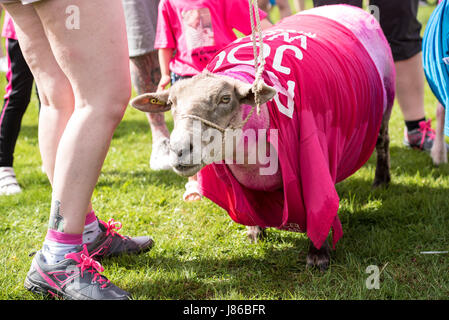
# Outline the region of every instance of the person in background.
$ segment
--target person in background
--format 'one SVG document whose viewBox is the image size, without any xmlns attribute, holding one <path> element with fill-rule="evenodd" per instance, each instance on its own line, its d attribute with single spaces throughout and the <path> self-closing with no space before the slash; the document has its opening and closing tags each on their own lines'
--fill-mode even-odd
<svg viewBox="0 0 449 320">
<path fill-rule="evenodd" d="M 17 180 L 13 167 L 14 152 L 20 129 L 23 116 L 29 104 L 33 86 L 34 78 L 26 62 L 23 57 L 17 38 L 13 22 L 9 14 L 5 10 L 4 22 L 2 36 L 6 39 L 5 44 L 7 55 L 7 62 L 8 69 L 6 73 L 7 83 L 5 90 L 4 103 L 0 115 L 0 195 L 11 195 L 19 193 L 22 191 Z"/>
<path fill-rule="evenodd" d="M 408 147 L 425 151 L 430 153 L 435 137 L 435 132 L 431 127 L 431 120 L 426 118 L 424 107 L 424 77 L 421 48 L 422 44 L 422 39 L 420 35 L 421 25 L 417 18 L 419 0 L 372 0 L 368 3 L 379 8 L 381 26 L 391 47 L 396 69 L 396 96 L 404 118 L 405 125 L 403 143 Z M 362 0 L 314 0 L 314 6 L 318 6 L 334 4 L 347 4 L 362 7 Z"/>
<path fill-rule="evenodd" d="M 159 0 L 122 0 L 125 16 L 128 43 L 130 60 L 130 67 L 132 82 L 138 95 L 148 92 L 155 92 L 161 76 L 157 52 L 154 48 L 154 42 L 156 34 L 157 18 Z M 152 147 L 150 161 L 150 168 L 153 170 L 171 170 L 168 159 L 169 149 L 169 132 L 166 125 L 163 113 L 146 113 L 152 135 Z"/>
<path fill-rule="evenodd" d="M 172 84 L 179 80 L 190 77 L 200 73 L 214 55 L 228 44 L 238 38 L 233 31 L 234 28 L 246 35 L 251 33 L 250 13 L 247 1 L 235 0 L 222 1 L 218 0 L 196 0 L 192 1 L 170 0 L 160 0 L 156 38 L 154 46 L 158 51 L 161 74 L 161 79 L 158 85 L 158 91 L 163 91 L 168 84 Z M 196 176 L 189 178 L 183 198 L 186 201 L 197 201 L 201 199 Z M 273 25 L 266 19 L 267 14 L 259 9 L 262 30 Z"/>
</svg>

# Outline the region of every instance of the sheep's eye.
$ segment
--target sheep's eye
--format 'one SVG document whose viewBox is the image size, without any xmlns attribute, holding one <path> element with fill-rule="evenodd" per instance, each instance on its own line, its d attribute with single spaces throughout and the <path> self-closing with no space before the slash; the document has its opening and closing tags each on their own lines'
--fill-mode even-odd
<svg viewBox="0 0 449 320">
<path fill-rule="evenodd" d="M 220 102 L 222 103 L 226 103 L 226 104 L 230 102 L 231 101 L 231 97 L 228 95 L 226 95 L 222 97 L 221 98 Z"/>
<path fill-rule="evenodd" d="M 162 105 L 165 103 L 159 100 L 160 99 L 153 98 L 151 100 L 150 98 L 150 103 L 155 104 Z"/>
</svg>

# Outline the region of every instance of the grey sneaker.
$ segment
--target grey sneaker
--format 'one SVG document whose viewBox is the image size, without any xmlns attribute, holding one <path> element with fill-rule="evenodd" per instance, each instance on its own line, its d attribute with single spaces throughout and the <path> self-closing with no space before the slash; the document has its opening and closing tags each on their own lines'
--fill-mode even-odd
<svg viewBox="0 0 449 320">
<path fill-rule="evenodd" d="M 41 252 L 39 250 L 33 259 L 31 267 L 26 277 L 24 284 L 25 288 L 34 293 L 52 297 L 57 297 L 72 300 L 126 300 L 130 299 L 130 294 L 119 288 L 113 284 L 104 276 L 100 274 L 104 269 L 97 261 L 93 259 L 93 255 L 89 255 L 85 244 L 80 252 L 67 254 L 63 260 L 56 264 L 52 265 L 47 264 Z"/>
<path fill-rule="evenodd" d="M 414 149 L 418 149 L 423 151 L 430 152 L 434 142 L 435 136 L 435 130 L 431 128 L 431 118 L 427 121 L 422 121 L 419 123 L 420 127 L 416 129 L 409 131 L 405 127 L 404 136 L 404 145 Z"/>
<path fill-rule="evenodd" d="M 102 231 L 93 242 L 87 245 L 88 252 L 96 256 L 97 259 L 101 259 L 106 257 L 117 256 L 124 254 L 137 254 L 145 252 L 151 249 L 154 243 L 153 238 L 146 236 L 134 237 L 122 236 L 117 231 L 121 229 L 122 225 L 120 222 L 117 222 L 110 218 L 107 223 L 99 219 L 99 226 Z"/>
</svg>

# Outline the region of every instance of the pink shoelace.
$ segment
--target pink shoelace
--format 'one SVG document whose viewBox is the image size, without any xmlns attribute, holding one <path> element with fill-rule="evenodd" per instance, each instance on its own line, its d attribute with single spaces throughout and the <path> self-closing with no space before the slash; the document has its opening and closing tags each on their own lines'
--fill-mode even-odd
<svg viewBox="0 0 449 320">
<path fill-rule="evenodd" d="M 124 236 L 121 235 L 117 232 L 122 228 L 122 224 L 120 222 L 116 221 L 112 218 L 110 218 L 107 223 L 103 221 L 100 221 L 106 229 L 106 236 L 108 236 L 110 234 L 114 236 L 115 235 L 117 235 L 124 239 Z"/>
<path fill-rule="evenodd" d="M 89 255 L 86 244 L 83 247 L 83 251 L 74 253 L 70 253 L 66 255 L 66 258 L 75 260 L 78 264 L 77 265 L 81 270 L 81 277 L 85 276 L 84 275 L 84 270 L 94 275 L 92 281 L 100 283 L 102 288 L 106 287 L 110 282 L 108 279 L 100 274 L 105 270 L 100 263 L 93 258 L 96 254 Z"/>
<path fill-rule="evenodd" d="M 435 131 L 431 126 L 431 119 L 426 120 L 428 121 L 423 121 L 419 122 L 419 126 L 420 126 L 419 130 L 422 134 L 421 140 L 420 144 L 421 148 L 423 147 L 425 140 L 427 136 L 431 139 L 433 140 L 435 137 Z"/>
</svg>

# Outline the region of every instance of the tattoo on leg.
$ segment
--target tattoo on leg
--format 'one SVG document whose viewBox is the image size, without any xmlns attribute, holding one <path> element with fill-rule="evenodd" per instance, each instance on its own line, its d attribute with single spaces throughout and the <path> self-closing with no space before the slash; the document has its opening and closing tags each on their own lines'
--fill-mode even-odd
<svg viewBox="0 0 449 320">
<path fill-rule="evenodd" d="M 64 220 L 60 213 L 60 209 L 61 203 L 59 200 L 55 200 L 52 205 L 49 223 L 49 229 L 55 230 L 60 232 L 64 232 Z"/>
<path fill-rule="evenodd" d="M 138 94 L 142 94 L 148 92 L 152 92 L 156 90 L 161 77 L 158 59 L 157 56 L 157 51 L 140 56 L 131 58 L 131 71 L 132 81 Z"/>
</svg>

